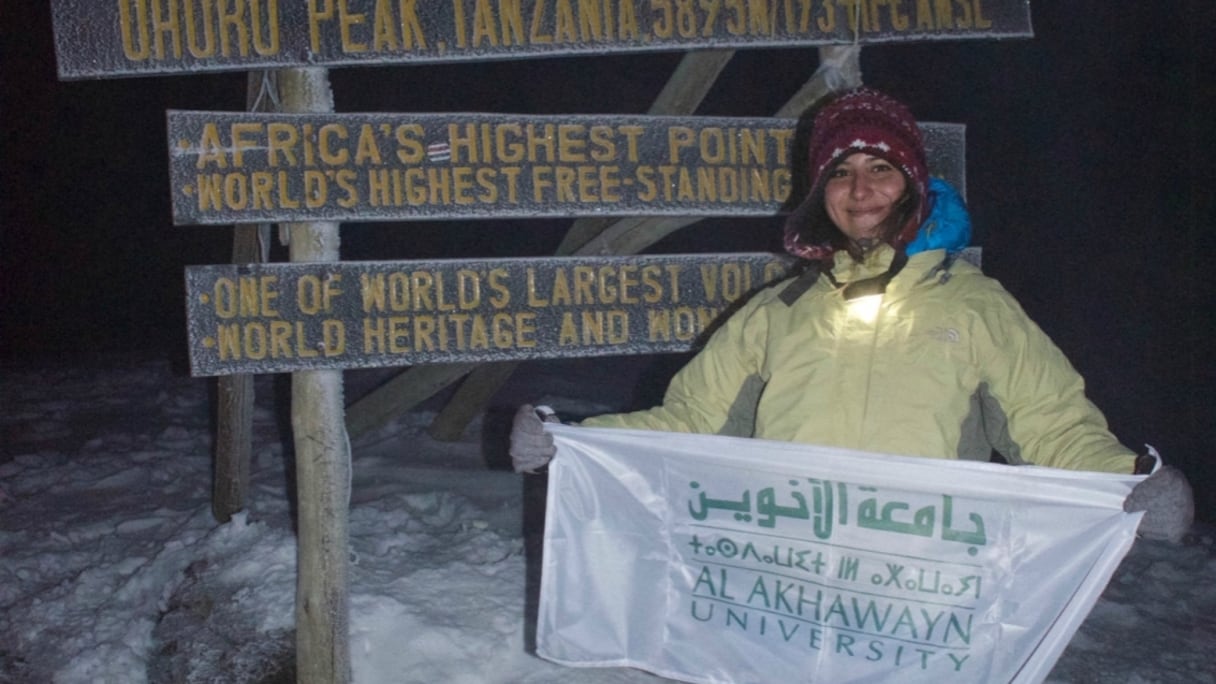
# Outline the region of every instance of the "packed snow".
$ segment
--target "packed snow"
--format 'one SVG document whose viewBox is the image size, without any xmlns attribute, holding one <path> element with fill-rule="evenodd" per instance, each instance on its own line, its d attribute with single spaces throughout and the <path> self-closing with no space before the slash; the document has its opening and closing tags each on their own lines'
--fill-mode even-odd
<svg viewBox="0 0 1216 684">
<path fill-rule="evenodd" d="M 210 512 L 214 381 L 186 377 L 167 361 L 111 357 L 77 365 L 25 363 L 0 370 L 3 448 L 0 452 L 0 682 L 293 682 L 295 564 L 290 431 L 286 426 L 287 376 L 259 376 L 249 507 L 222 525 Z M 573 416 L 620 409 L 628 404 L 639 367 L 623 373 L 615 361 L 605 359 L 524 364 L 490 409 L 475 419 L 459 442 L 438 442 L 426 433 L 438 403 L 426 405 L 353 442 L 353 481 L 350 514 L 350 636 L 354 681 L 365 683 L 658 682 L 658 677 L 629 669 L 573 670 L 540 659 L 532 652 L 544 478 L 517 476 L 506 468 L 506 434 L 513 401 L 542 400 Z M 1198 524 L 1181 546 L 1139 540 L 1051 674 L 1049 682 L 1216 682 L 1210 651 L 1216 644 L 1216 531 Z"/>
</svg>

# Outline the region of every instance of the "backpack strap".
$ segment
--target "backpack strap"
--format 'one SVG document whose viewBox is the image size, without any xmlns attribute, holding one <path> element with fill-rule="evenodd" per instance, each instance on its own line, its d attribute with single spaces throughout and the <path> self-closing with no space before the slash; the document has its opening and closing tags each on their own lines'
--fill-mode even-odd
<svg viewBox="0 0 1216 684">
<path fill-rule="evenodd" d="M 817 282 L 823 269 L 823 262 L 819 260 L 809 261 L 804 271 L 779 294 L 779 299 L 788 306 L 791 306 Z"/>
</svg>

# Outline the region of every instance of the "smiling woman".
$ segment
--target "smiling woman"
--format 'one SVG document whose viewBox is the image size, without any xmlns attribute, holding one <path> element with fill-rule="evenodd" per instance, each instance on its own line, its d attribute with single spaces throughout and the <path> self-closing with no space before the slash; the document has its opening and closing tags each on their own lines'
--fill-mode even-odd
<svg viewBox="0 0 1216 684">
<path fill-rule="evenodd" d="M 892 238 L 898 223 L 892 219 L 895 206 L 912 200 L 913 196 L 907 192 L 909 184 L 903 174 L 881 157 L 856 153 L 840 161 L 830 173 L 824 188 L 824 204 L 829 218 L 862 252 L 867 251 Z"/>
<path fill-rule="evenodd" d="M 914 118 L 902 104 L 876 92 L 863 90 L 841 97 L 821 109 L 808 112 L 806 118 L 814 117 L 806 160 L 812 183 L 810 190 L 786 223 L 785 240 L 786 250 L 805 259 L 822 260 L 838 250 L 845 250 L 857 260 L 884 241 L 900 248 L 913 242 L 928 214 L 929 173 L 921 134 Z M 963 242 L 957 248 L 965 247 L 969 235 L 959 235 Z"/>
</svg>

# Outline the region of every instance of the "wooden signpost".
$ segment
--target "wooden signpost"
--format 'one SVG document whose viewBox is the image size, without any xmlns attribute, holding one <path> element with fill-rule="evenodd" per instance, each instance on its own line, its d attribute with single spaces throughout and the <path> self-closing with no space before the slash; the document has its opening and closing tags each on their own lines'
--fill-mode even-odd
<svg viewBox="0 0 1216 684">
<path fill-rule="evenodd" d="M 236 113 L 170 112 L 168 116 L 175 223 L 184 224 L 227 224 L 250 220 L 283 221 L 316 218 L 339 220 L 414 220 L 436 218 L 508 218 L 571 217 L 581 215 L 769 215 L 789 193 L 789 151 L 793 123 L 787 120 L 621 116 L 530 116 L 483 114 L 339 114 L 327 116 L 297 116 Z"/>
<path fill-rule="evenodd" d="M 693 349 L 722 315 L 760 287 L 789 275 L 793 260 L 769 254 L 718 254 L 669 256 L 323 263 L 204 266 L 187 268 L 188 321 L 192 373 L 196 376 L 410 365 L 439 362 L 474 362 L 678 352 Z"/>
<path fill-rule="evenodd" d="M 861 43 L 869 44 L 949 39 L 994 39 L 1032 36 L 1028 2 L 1011 0 L 230 0 L 56 0 L 52 5 L 60 77 L 66 79 L 294 67 L 405 64 L 724 48 L 759 48 Z"/>
<path fill-rule="evenodd" d="M 338 261 L 338 221 L 559 216 L 582 217 L 560 251 L 609 250 L 638 242 L 628 234 L 655 220 L 677 227 L 708 215 L 772 215 L 789 192 L 786 156 L 793 120 L 656 117 L 545 117 L 489 114 L 335 114 L 324 67 L 473 61 L 650 51 L 711 50 L 681 74 L 699 82 L 671 88 L 670 101 L 651 114 L 689 113 L 734 48 L 832 46 L 932 40 L 1031 37 L 1029 2 L 1021 0 L 51 0 L 60 79 L 78 79 L 277 68 L 284 113 L 169 112 L 169 148 L 175 223 L 208 224 L 288 222 L 292 264 L 201 266 L 187 269 L 191 369 L 197 376 L 292 371 L 300 536 L 297 599 L 297 675 L 310 683 L 350 681 L 346 556 L 350 453 L 343 417 L 341 368 L 444 362 L 467 371 L 482 361 L 686 350 L 700 340 L 719 314 L 789 267 L 770 255 L 345 263 Z M 963 127 L 931 123 L 925 127 L 934 171 L 963 189 Z M 598 224 L 588 218 L 629 217 Z"/>
</svg>

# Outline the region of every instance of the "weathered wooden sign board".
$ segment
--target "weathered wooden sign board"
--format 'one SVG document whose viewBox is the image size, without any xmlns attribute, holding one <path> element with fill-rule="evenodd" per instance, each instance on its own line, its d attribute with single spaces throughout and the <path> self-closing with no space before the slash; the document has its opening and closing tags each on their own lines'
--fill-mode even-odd
<svg viewBox="0 0 1216 684">
<path fill-rule="evenodd" d="M 311 115 L 170 111 L 168 119 L 173 215 L 176 224 L 220 224 L 311 220 L 358 221 L 475 218 L 610 216 L 762 216 L 775 214 L 790 192 L 789 152 L 796 122 L 792 119 L 630 116 L 536 116 L 489 114 L 407 114 L 373 113 Z M 924 124 L 931 168 L 962 188 L 965 126 L 954 124 Z"/>
<path fill-rule="evenodd" d="M 794 260 L 770 254 L 735 254 L 368 262 L 294 263 L 196 266 L 186 270 L 188 322 L 192 374 L 197 376 L 410 365 L 432 362 L 450 363 L 600 356 L 692 350 L 723 312 L 759 288 L 789 274 Z"/>
<path fill-rule="evenodd" d="M 284 67 L 394 64 L 714 48 L 746 48 L 935 40 L 1028 37 L 1032 35 L 1028 0 L 52 0 L 54 29 L 60 78 L 71 79 Z"/>
</svg>

